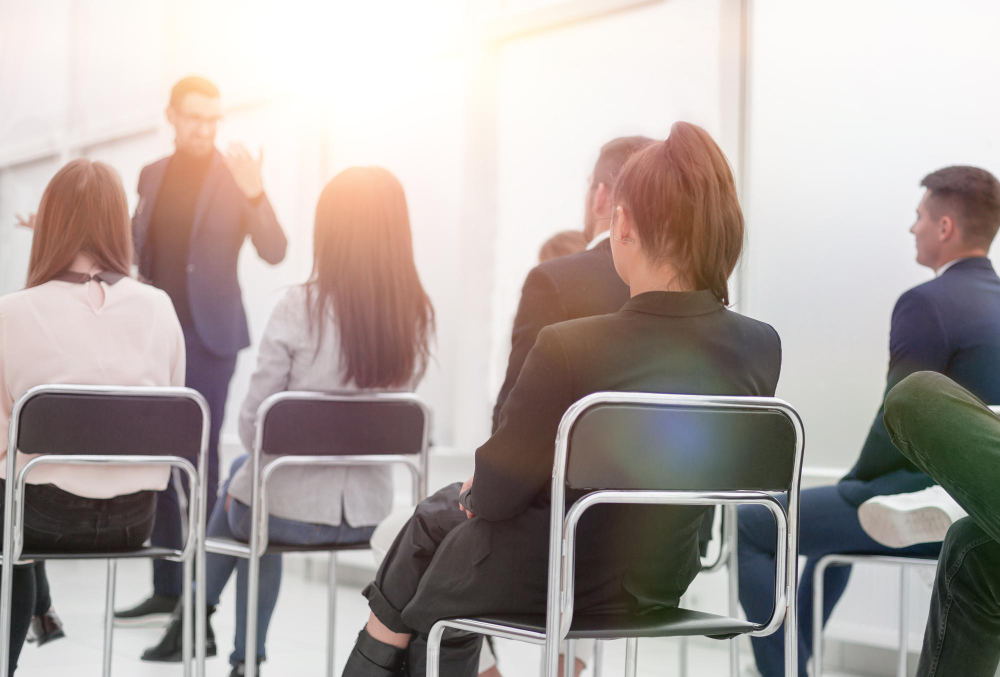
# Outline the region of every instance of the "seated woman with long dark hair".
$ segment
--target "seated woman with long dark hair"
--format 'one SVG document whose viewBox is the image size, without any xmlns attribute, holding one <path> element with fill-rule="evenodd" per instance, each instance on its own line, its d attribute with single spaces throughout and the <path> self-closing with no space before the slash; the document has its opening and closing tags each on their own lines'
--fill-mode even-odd
<svg viewBox="0 0 1000 677">
<path fill-rule="evenodd" d="M 240 412 L 239 431 L 245 449 L 252 450 L 257 409 L 268 396 L 287 390 L 324 391 L 414 391 L 426 368 L 435 315 L 415 268 L 407 204 L 402 187 L 393 175 L 380 167 L 355 167 L 342 171 L 325 186 L 315 211 L 313 271 L 307 283 L 290 288 L 272 313 L 259 348 L 257 367 Z M 393 493 L 391 470 L 385 467 L 289 467 L 274 475 L 269 485 L 269 537 L 272 542 L 303 545 L 365 542 L 391 509 Z M 208 537 L 250 539 L 251 470 L 246 453 L 236 459 L 207 526 Z M 206 598 L 212 612 L 234 569 L 238 570 L 235 647 L 230 659 L 233 676 L 243 674 L 246 657 L 246 559 L 211 553 L 207 555 Z M 278 553 L 261 557 L 256 660 L 264 661 L 266 633 L 279 591 L 282 559 Z M 143 655 L 144 660 L 181 661 L 182 621 L 179 607 L 162 641 Z M 207 653 L 215 655 L 215 640 L 209 627 Z"/>
<path fill-rule="evenodd" d="M 36 216 L 26 289 L 0 297 L 0 478 L 5 474 L 9 419 L 15 400 L 34 386 L 53 383 L 93 385 L 184 386 L 185 354 L 182 330 L 167 294 L 130 278 L 133 250 L 127 200 L 119 177 L 110 166 L 80 158 L 59 169 L 45 190 Z M 156 492 L 167 488 L 169 468 L 54 465 L 42 465 L 28 474 L 25 492 L 24 549 L 38 552 L 64 549 L 106 551 L 138 548 L 151 535 Z M 10 665 L 13 672 L 33 614 L 45 614 L 51 607 L 43 568 L 29 565 L 14 568 Z M 18 470 L 31 457 L 17 452 Z M 54 639 L 53 625 L 37 627 Z"/>
<path fill-rule="evenodd" d="M 781 357 L 779 337 L 771 326 L 730 311 L 727 281 L 743 248 L 744 226 L 732 173 L 724 155 L 705 130 L 687 123 L 676 123 L 667 139 L 639 149 L 625 164 L 613 189 L 612 248 L 616 270 L 631 289 L 631 298 L 618 313 L 560 323 L 542 330 L 503 409 L 498 430 L 476 453 L 474 477 L 467 481 L 466 513 L 458 501 L 462 486 L 450 485 L 421 503 L 390 549 L 366 595 L 372 613 L 349 658 L 344 676 L 424 675 L 427 632 L 438 619 L 489 614 L 544 614 L 546 607 L 550 483 L 557 426 L 570 404 L 591 393 L 608 390 L 713 395 L 772 396 L 778 380 Z M 575 607 L 579 613 L 628 614 L 675 606 L 700 568 L 698 530 L 706 509 L 697 507 L 606 506 L 580 523 Z M 444 639 L 440 674 L 475 676 L 482 637 L 463 635 Z"/>
</svg>

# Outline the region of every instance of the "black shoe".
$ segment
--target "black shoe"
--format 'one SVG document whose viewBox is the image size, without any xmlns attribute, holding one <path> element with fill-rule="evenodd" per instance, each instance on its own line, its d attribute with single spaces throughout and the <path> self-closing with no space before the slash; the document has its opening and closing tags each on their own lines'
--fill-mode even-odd
<svg viewBox="0 0 1000 677">
<path fill-rule="evenodd" d="M 133 608 L 122 611 L 116 611 L 114 615 L 116 627 L 165 627 L 170 621 L 172 613 L 179 603 L 180 598 L 160 595 L 154 594 Z"/>
<path fill-rule="evenodd" d="M 146 650 L 141 657 L 142 661 L 159 662 L 182 662 L 182 641 L 183 622 L 182 617 L 182 605 L 177 605 L 164 636 L 157 645 Z M 217 652 L 214 634 L 209 621 L 210 617 L 215 611 L 215 606 L 208 606 L 207 610 L 206 625 L 206 657 L 216 656 Z"/>
<path fill-rule="evenodd" d="M 407 649 L 397 648 L 374 639 L 364 628 L 360 633 L 357 642 L 348 658 L 342 677 L 396 677 L 403 674 L 406 666 Z"/>
<path fill-rule="evenodd" d="M 48 611 L 41 615 L 34 616 L 31 620 L 29 638 L 26 640 L 30 643 L 36 643 L 40 647 L 49 642 L 61 638 L 65 637 L 61 620 L 51 607 Z"/>
<path fill-rule="evenodd" d="M 230 673 L 229 677 L 244 677 L 246 673 L 245 670 L 245 662 L 237 662 L 233 667 Z M 260 677 L 261 674 L 260 669 L 260 663 L 258 660 L 257 666 L 257 670 L 256 675 Z"/>
</svg>

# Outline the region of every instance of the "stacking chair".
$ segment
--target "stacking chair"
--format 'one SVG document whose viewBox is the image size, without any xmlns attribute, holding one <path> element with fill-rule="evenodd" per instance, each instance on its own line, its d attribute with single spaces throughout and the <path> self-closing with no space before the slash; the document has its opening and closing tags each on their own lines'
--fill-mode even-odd
<svg viewBox="0 0 1000 677">
<path fill-rule="evenodd" d="M 443 633 L 447 628 L 544 645 L 544 676 L 557 677 L 559 645 L 561 639 L 626 639 L 626 675 L 636 675 L 638 638 L 703 635 L 726 640 L 740 635 L 765 636 L 775 632 L 784 621 L 786 637 L 786 675 L 796 675 L 796 598 L 799 485 L 804 441 L 801 419 L 791 406 L 775 398 L 702 396 L 609 392 L 591 394 L 569 407 L 558 428 L 552 479 L 547 614 L 445 619 L 434 624 L 428 638 L 427 677 L 439 676 L 439 653 Z M 676 607 L 634 616 L 574 615 L 575 557 L 576 526 L 585 511 L 599 504 L 667 505 L 764 505 L 776 521 L 778 544 L 776 559 L 774 612 L 768 622 L 761 624 Z M 564 502 L 567 489 L 590 491 L 566 511 Z M 788 492 L 787 513 L 778 500 L 768 492 Z"/>
<path fill-rule="evenodd" d="M 929 558 L 844 554 L 831 554 L 823 557 L 816 564 L 813 579 L 813 647 L 814 673 L 815 677 L 822 677 L 824 645 L 822 612 L 823 608 L 825 573 L 830 566 L 839 566 L 859 564 L 872 564 L 897 567 L 900 572 L 899 643 L 897 649 L 897 677 L 906 677 L 908 673 L 909 610 L 910 571 L 915 568 L 937 568 L 937 559 Z M 995 414 L 1000 415 L 1000 406 L 989 407 Z"/>
<path fill-rule="evenodd" d="M 728 602 L 728 612 L 731 617 L 737 617 L 739 613 L 737 547 L 738 535 L 738 517 L 736 505 L 726 505 L 719 511 L 720 533 L 720 545 L 714 559 L 702 562 L 702 573 L 713 573 L 725 567 L 727 572 Z M 679 677 L 688 677 L 689 672 L 688 647 L 689 636 L 681 636 L 679 648 Z M 736 639 L 729 643 L 730 669 L 730 677 L 737 677 L 740 673 L 739 664 L 740 660 L 739 643 Z"/>
<path fill-rule="evenodd" d="M 110 676 L 116 568 L 118 559 L 167 559 L 183 563 L 185 623 L 184 636 L 185 675 L 190 676 L 192 650 L 190 625 L 194 560 L 201 555 L 199 534 L 204 533 L 204 498 L 209 427 L 209 409 L 202 395 L 188 388 L 156 387 L 41 385 L 26 392 L 14 404 L 10 419 L 4 503 L 3 562 L 2 588 L 0 592 L 0 675 L 8 674 L 13 569 L 8 562 L 22 564 L 41 559 L 107 559 L 107 572 L 102 675 Z M 176 468 L 187 476 L 191 490 L 187 517 L 187 535 L 181 549 L 146 547 L 124 552 L 23 552 L 24 488 L 31 471 L 42 464 L 166 466 Z M 27 454 L 38 454 L 17 473 L 15 449 Z"/>
<path fill-rule="evenodd" d="M 263 554 L 299 552 L 328 552 L 328 622 L 326 675 L 334 677 L 334 650 L 336 595 L 336 553 L 345 550 L 369 549 L 369 543 L 306 546 L 269 543 L 267 531 L 268 515 L 268 482 L 275 473 L 288 466 L 373 466 L 402 465 L 411 472 L 414 503 L 422 500 L 426 493 L 430 412 L 421 399 L 409 393 L 346 394 L 287 391 L 270 396 L 259 407 L 256 417 L 256 433 L 251 458 L 251 530 L 249 544 L 227 539 L 206 538 L 206 551 L 248 558 L 247 624 L 246 645 L 248 653 L 245 668 L 247 677 L 256 677 L 255 657 L 259 591 L 259 561 Z M 199 627 L 203 627 L 205 613 L 204 586 L 199 586 L 196 604 L 199 617 Z M 261 454 L 279 457 L 261 468 Z M 199 652 L 199 674 L 204 674 L 203 653 Z"/>
<path fill-rule="evenodd" d="M 894 566 L 900 570 L 899 640 L 897 659 L 897 677 L 904 677 L 908 676 L 909 605 L 910 569 L 922 567 L 935 569 L 938 560 L 928 558 L 864 555 L 831 554 L 821 557 L 815 568 L 813 580 L 813 629 L 818 627 L 819 631 L 814 630 L 813 647 L 814 673 L 815 677 L 823 677 L 823 608 L 825 572 L 831 566 L 861 564 L 872 564 Z"/>
</svg>

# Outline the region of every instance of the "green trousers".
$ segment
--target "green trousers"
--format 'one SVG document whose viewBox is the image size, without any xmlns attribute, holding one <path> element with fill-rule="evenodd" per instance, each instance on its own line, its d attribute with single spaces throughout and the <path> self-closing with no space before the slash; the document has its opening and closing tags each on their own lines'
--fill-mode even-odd
<svg viewBox="0 0 1000 677">
<path fill-rule="evenodd" d="M 895 447 L 943 487 L 970 515 L 952 525 L 942 546 L 918 670 L 917 677 L 993 677 L 1000 662 L 1000 418 L 972 394 L 941 374 L 921 371 L 906 378 L 890 391 L 885 402 L 884 421 Z"/>
</svg>

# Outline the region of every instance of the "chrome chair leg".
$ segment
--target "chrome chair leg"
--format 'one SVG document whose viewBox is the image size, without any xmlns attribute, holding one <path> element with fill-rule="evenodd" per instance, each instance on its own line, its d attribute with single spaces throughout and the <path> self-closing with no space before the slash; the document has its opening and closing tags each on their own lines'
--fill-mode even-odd
<svg viewBox="0 0 1000 677">
<path fill-rule="evenodd" d="M 428 635 L 427 642 L 426 677 L 439 677 L 440 671 L 440 647 L 444 630 L 444 625 L 435 624 Z"/>
<path fill-rule="evenodd" d="M 246 599 L 247 603 L 246 614 L 247 623 L 246 634 L 246 648 L 245 677 L 256 677 L 257 668 L 256 653 L 259 594 L 259 572 L 260 558 L 258 549 L 252 545 L 251 552 L 248 562 L 247 592 Z M 255 540 L 252 536 L 251 541 Z"/>
<path fill-rule="evenodd" d="M 907 667 L 909 631 L 909 593 L 910 567 L 903 565 L 900 568 L 900 598 L 899 649 L 897 669 L 897 677 L 907 677 Z"/>
<path fill-rule="evenodd" d="M 183 584 L 182 597 L 183 610 L 182 627 L 182 660 L 184 677 L 191 677 L 192 669 L 194 627 L 193 582 L 193 557 L 188 557 L 183 563 L 182 580 Z"/>
<path fill-rule="evenodd" d="M 115 593 L 117 560 L 108 558 L 107 563 L 106 592 L 104 636 L 102 663 L 102 677 L 110 677 L 111 673 L 112 651 Z"/>
<path fill-rule="evenodd" d="M 726 567 L 728 575 L 728 613 L 731 618 L 739 618 L 739 573 L 737 552 L 738 546 L 738 506 L 731 505 L 722 507 L 727 513 L 725 521 L 725 532 L 722 537 L 727 540 L 729 545 L 729 552 Z M 730 677 L 738 677 L 740 670 L 740 638 L 736 637 L 728 641 L 730 658 Z"/>
<path fill-rule="evenodd" d="M 335 643 L 337 583 L 337 570 L 336 551 L 330 551 L 328 561 L 328 624 L 327 647 L 327 677 L 335 677 Z"/>
<path fill-rule="evenodd" d="M 595 640 L 595 644 L 593 662 L 593 677 L 601 677 L 603 669 L 604 646 L 604 642 L 600 640 Z"/>
<path fill-rule="evenodd" d="M 563 673 L 565 677 L 575 677 L 576 645 L 575 640 L 566 640 L 566 649 L 564 657 L 564 669 Z"/>
<path fill-rule="evenodd" d="M 626 638 L 626 650 L 625 673 L 626 677 L 635 677 L 637 673 L 637 658 L 638 638 Z"/>
<path fill-rule="evenodd" d="M 822 677 L 824 664 L 823 619 L 823 612 L 825 577 L 825 573 L 831 562 L 822 557 L 817 564 L 814 571 L 813 588 L 813 677 Z"/>
</svg>

